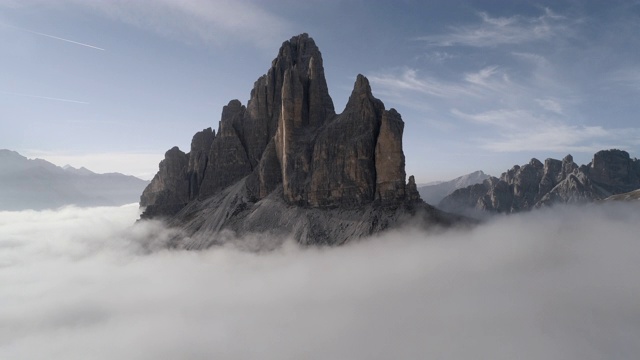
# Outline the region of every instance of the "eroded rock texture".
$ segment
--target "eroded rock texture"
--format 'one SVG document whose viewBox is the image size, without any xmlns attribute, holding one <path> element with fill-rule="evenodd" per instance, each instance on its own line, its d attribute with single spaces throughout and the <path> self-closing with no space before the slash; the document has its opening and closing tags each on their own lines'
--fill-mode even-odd
<svg viewBox="0 0 640 360">
<path fill-rule="evenodd" d="M 191 150 L 189 154 L 188 172 L 189 190 L 189 200 L 195 199 L 199 193 L 200 187 L 203 181 L 206 170 L 209 164 L 209 160 L 211 145 L 215 137 L 215 133 L 210 127 L 202 131 L 195 134 L 192 140 L 191 146 Z"/>
<path fill-rule="evenodd" d="M 206 203 L 214 203 L 210 199 L 237 185 L 244 178 L 242 201 L 247 207 L 268 197 L 275 192 L 284 204 L 303 208 L 354 209 L 370 204 L 397 205 L 407 202 L 421 202 L 413 178 L 406 184 L 405 161 L 402 145 L 404 123 L 399 113 L 394 109 L 386 110 L 383 103 L 372 95 L 370 84 L 364 76 L 358 74 L 349 100 L 342 114 L 336 114 L 325 80 L 322 56 L 314 41 L 305 33 L 284 42 L 267 73 L 255 82 L 248 105 L 244 106 L 237 100 L 232 100 L 223 110 L 217 133 L 208 128 L 194 135 L 190 154 L 180 153 L 185 162 L 184 166 L 175 159 L 177 147 L 161 165 L 159 173 L 143 195 L 141 205 L 148 207 L 142 217 L 175 216 L 180 207 L 192 210 Z M 219 215 L 228 220 L 232 218 L 235 210 L 226 209 Z"/>
<path fill-rule="evenodd" d="M 159 170 L 150 183 L 143 192 L 140 199 L 140 205 L 146 207 L 145 216 L 150 217 L 174 215 L 189 202 L 189 178 L 188 174 L 189 162 L 189 156 L 183 152 L 177 147 L 174 147 L 165 153 L 165 158 L 159 163 Z"/>
</svg>

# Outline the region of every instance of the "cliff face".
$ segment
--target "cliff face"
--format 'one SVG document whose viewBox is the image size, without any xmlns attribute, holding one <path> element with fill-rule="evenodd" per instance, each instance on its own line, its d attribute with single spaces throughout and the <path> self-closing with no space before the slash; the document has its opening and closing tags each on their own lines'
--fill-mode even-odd
<svg viewBox="0 0 640 360">
<path fill-rule="evenodd" d="M 493 177 L 480 184 L 457 190 L 440 202 L 439 207 L 448 211 L 461 212 L 470 209 L 502 213 L 512 213 L 557 203 L 577 203 L 603 199 L 615 194 L 623 193 L 640 188 L 640 161 L 631 158 L 627 152 L 613 149 L 600 151 L 595 154 L 591 163 L 580 167 L 574 163 L 571 155 L 567 155 L 563 160 L 547 159 L 544 164 L 533 158 L 528 164 L 521 166 L 516 165 L 498 178 Z"/>
<path fill-rule="evenodd" d="M 244 106 L 237 100 L 232 100 L 224 108 L 217 133 L 208 128 L 194 136 L 189 155 L 172 148 L 160 166 L 160 171 L 142 195 L 140 205 L 146 207 L 143 218 L 166 217 L 179 224 L 178 218 L 190 211 L 193 218 L 211 198 L 223 196 L 223 190 L 232 188 L 242 180 L 242 187 L 236 195 L 248 209 L 276 192 L 284 204 L 308 209 L 315 208 L 357 209 L 370 204 L 385 206 L 420 201 L 414 182 L 406 185 L 405 161 L 402 145 L 404 123 L 399 113 L 393 109 L 386 110 L 383 103 L 372 95 L 368 79 L 358 74 L 349 100 L 342 114 L 336 114 L 326 84 L 321 53 L 312 39 L 305 33 L 283 43 L 268 72 L 255 82 L 248 105 Z"/>
<path fill-rule="evenodd" d="M 144 190 L 140 198 L 140 205 L 148 204 L 153 206 L 148 207 L 145 216 L 150 218 L 167 214 L 174 214 L 186 204 L 189 200 L 189 178 L 188 173 L 189 155 L 184 153 L 178 147 L 174 147 L 165 153 L 165 158 L 159 163 L 159 170 L 150 183 Z"/>
</svg>

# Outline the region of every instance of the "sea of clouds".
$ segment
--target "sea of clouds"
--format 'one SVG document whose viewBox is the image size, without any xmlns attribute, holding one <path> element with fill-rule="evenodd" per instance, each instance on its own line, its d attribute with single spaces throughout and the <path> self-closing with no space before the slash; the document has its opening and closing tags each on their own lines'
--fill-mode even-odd
<svg viewBox="0 0 640 360">
<path fill-rule="evenodd" d="M 301 248 L 290 240 L 274 251 L 255 253 L 222 246 L 205 251 L 166 250 L 165 243 L 178 234 L 156 222 L 133 224 L 139 215 L 137 206 L 82 208 L 69 207 L 50 211 L 0 212 L 0 359 L 457 359 L 638 359 L 640 355 L 640 203 L 579 207 L 560 207 L 519 215 L 494 218 L 472 230 L 452 230 L 435 235 L 408 228 L 336 248 Z"/>
</svg>

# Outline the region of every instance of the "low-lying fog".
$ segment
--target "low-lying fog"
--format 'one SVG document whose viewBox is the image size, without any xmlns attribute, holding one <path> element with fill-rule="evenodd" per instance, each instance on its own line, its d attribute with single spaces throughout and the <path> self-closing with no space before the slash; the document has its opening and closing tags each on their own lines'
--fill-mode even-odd
<svg viewBox="0 0 640 360">
<path fill-rule="evenodd" d="M 431 235 L 408 229 L 338 248 L 302 249 L 290 241 L 274 252 L 255 254 L 222 247 L 200 252 L 162 250 L 162 245 L 171 234 L 156 222 L 130 227 L 138 215 L 137 206 L 86 209 L 66 208 L 55 211 L 0 212 L 0 359 L 464 359 L 639 359 L 640 353 L 640 204 L 620 204 L 577 208 L 566 207 L 495 219 L 473 230 Z"/>
</svg>

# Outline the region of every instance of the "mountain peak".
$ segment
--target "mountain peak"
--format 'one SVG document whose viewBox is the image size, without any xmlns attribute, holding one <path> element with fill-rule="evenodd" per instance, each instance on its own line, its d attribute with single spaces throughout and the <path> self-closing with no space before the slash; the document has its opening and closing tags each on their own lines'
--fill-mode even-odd
<svg viewBox="0 0 640 360">
<path fill-rule="evenodd" d="M 370 85 L 368 80 L 364 75 L 360 74 L 358 74 L 354 85 L 354 91 L 361 92 L 365 92 L 370 93 L 371 91 Z"/>
<path fill-rule="evenodd" d="M 7 149 L 0 149 L 0 157 L 4 158 L 23 159 L 28 159 L 17 152 Z"/>
<path fill-rule="evenodd" d="M 272 62 L 272 67 L 283 73 L 287 69 L 295 68 L 299 74 L 309 76 L 311 72 L 317 72 L 323 65 L 322 56 L 314 40 L 305 33 L 292 37 L 290 40 L 283 42 L 277 56 Z"/>
<path fill-rule="evenodd" d="M 456 190 L 481 183 L 490 177 L 483 172 L 484 171 L 478 170 L 468 174 L 463 175 L 451 180 L 445 181 L 440 181 L 423 185 L 418 188 L 419 193 L 424 201 L 431 204 L 437 204 L 444 198 Z"/>
<path fill-rule="evenodd" d="M 77 175 L 95 175 L 96 173 L 84 167 L 76 168 L 68 164 L 67 164 L 62 167 L 65 171 L 69 173 L 73 173 Z"/>
<path fill-rule="evenodd" d="M 573 157 L 569 154 L 561 160 L 546 158 L 544 165 L 533 158 L 529 164 L 521 166 L 516 165 L 499 178 L 493 178 L 479 186 L 460 189 L 442 200 L 440 206 L 449 211 L 464 211 L 469 208 L 491 212 L 510 213 L 528 210 L 556 203 L 576 203 L 603 199 L 615 194 L 624 193 L 640 187 L 640 161 L 631 158 L 626 151 L 614 149 L 598 151 L 593 157 L 593 161 L 587 165 L 579 166 L 573 162 Z"/>
<path fill-rule="evenodd" d="M 223 109 L 218 132 L 194 136 L 190 153 L 185 154 L 173 148 L 159 165 L 159 171 L 141 197 L 141 206 L 146 207 L 143 218 L 169 217 L 173 223 L 188 228 L 192 234 L 230 229 L 237 232 L 276 231 L 286 230 L 301 243 L 338 243 L 391 226 L 408 207 L 423 206 L 427 218 L 438 217 L 434 222 L 449 221 L 421 201 L 412 176 L 407 184 L 402 139 L 404 123 L 399 113 L 393 109 L 386 110 L 383 103 L 372 95 L 369 81 L 362 74 L 356 77 L 353 91 L 343 113 L 336 114 L 326 83 L 321 53 L 312 38 L 305 34 L 300 34 L 283 43 L 268 71 L 255 82 L 246 108 L 234 99 Z M 343 223 L 341 211 L 352 211 L 359 224 Z"/>
</svg>

